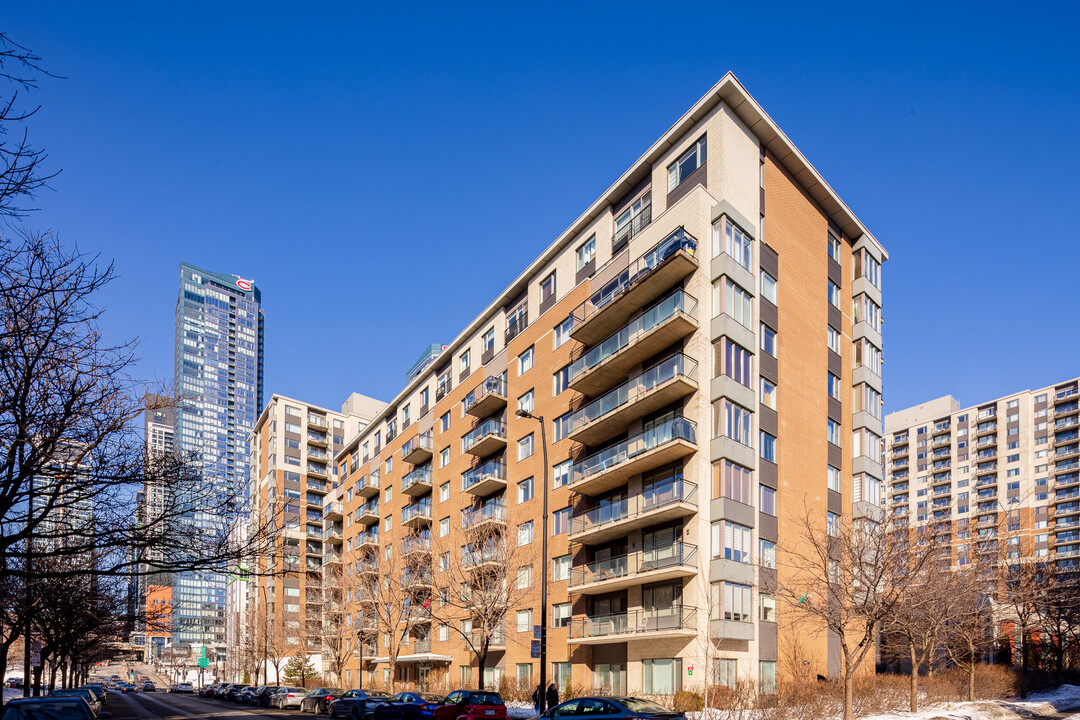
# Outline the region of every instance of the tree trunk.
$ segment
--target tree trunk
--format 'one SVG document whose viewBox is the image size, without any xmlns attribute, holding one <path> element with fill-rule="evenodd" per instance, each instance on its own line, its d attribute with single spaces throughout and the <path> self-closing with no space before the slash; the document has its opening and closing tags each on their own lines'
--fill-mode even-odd
<svg viewBox="0 0 1080 720">
<path fill-rule="evenodd" d="M 1018 636 L 1016 641 L 1016 645 L 1020 655 L 1020 698 L 1026 698 L 1027 694 L 1027 663 L 1026 622 L 1022 621 L 1018 623 Z"/>
<path fill-rule="evenodd" d="M 482 691 L 485 690 L 484 679 L 486 666 L 487 648 L 488 643 L 485 641 L 480 652 L 478 654 L 479 675 L 478 684 L 478 689 Z"/>
<path fill-rule="evenodd" d="M 844 683 L 844 720 L 853 720 L 854 716 L 853 709 L 853 679 L 851 669 L 850 660 L 846 653 L 843 659 Z"/>
<path fill-rule="evenodd" d="M 970 702 L 975 702 L 975 675 L 976 661 L 974 643 L 969 640 L 968 644 L 970 657 L 968 671 L 968 698 Z"/>
<path fill-rule="evenodd" d="M 909 653 L 911 665 L 909 689 L 909 706 L 910 712 L 915 713 L 918 711 L 918 679 L 919 663 L 916 656 L 916 650 L 914 642 L 909 639 Z"/>
</svg>

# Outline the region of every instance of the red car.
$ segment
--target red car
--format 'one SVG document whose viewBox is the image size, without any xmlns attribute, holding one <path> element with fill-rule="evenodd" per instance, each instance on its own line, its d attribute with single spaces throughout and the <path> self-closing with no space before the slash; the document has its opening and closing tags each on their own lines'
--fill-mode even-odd
<svg viewBox="0 0 1080 720">
<path fill-rule="evenodd" d="M 460 690 L 452 692 L 436 707 L 432 711 L 432 720 L 506 720 L 507 714 L 505 705 L 501 697 L 496 692 Z"/>
</svg>

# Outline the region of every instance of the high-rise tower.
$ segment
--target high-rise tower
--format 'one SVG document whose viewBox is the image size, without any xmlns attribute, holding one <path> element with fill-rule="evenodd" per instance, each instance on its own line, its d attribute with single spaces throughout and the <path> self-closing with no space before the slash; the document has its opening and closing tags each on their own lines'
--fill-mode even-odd
<svg viewBox="0 0 1080 720">
<path fill-rule="evenodd" d="M 176 418 L 176 445 L 181 452 L 199 457 L 205 482 L 217 485 L 226 496 L 245 498 L 248 469 L 247 438 L 263 405 L 264 316 L 261 307 L 261 294 L 254 282 L 237 276 L 205 271 L 182 262 L 175 325 L 175 385 L 182 404 Z M 177 576 L 173 593 L 173 641 L 180 644 L 205 645 L 212 660 L 211 647 L 222 660 L 225 646 L 225 577 L 209 573 L 182 573 Z M 220 523 L 220 518 L 199 517 L 197 512 L 192 521 L 201 528 Z M 246 513 L 246 505 L 238 504 L 235 512 Z"/>
</svg>

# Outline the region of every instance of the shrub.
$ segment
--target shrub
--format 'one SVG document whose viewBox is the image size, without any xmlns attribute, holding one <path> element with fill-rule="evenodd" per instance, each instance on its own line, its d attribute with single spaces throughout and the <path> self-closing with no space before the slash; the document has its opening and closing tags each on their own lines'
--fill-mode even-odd
<svg viewBox="0 0 1080 720">
<path fill-rule="evenodd" d="M 689 691 L 684 690 L 675 693 L 672 702 L 672 709 L 678 712 L 696 712 L 704 709 L 704 698 L 699 694 Z"/>
</svg>

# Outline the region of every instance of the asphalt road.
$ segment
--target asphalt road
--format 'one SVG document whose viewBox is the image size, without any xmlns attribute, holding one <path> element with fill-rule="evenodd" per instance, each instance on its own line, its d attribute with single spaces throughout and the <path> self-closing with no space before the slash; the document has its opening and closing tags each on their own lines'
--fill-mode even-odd
<svg viewBox="0 0 1080 720">
<path fill-rule="evenodd" d="M 256 720 L 260 718 L 272 718 L 276 720 L 311 720 L 312 714 L 301 715 L 297 710 L 286 711 L 274 709 L 253 707 L 222 701 L 201 698 L 195 695 L 159 692 L 130 694 L 123 694 L 110 690 L 109 701 L 105 709 L 111 714 L 113 720 L 132 720 L 150 718 L 212 718 L 216 720 Z"/>
</svg>

